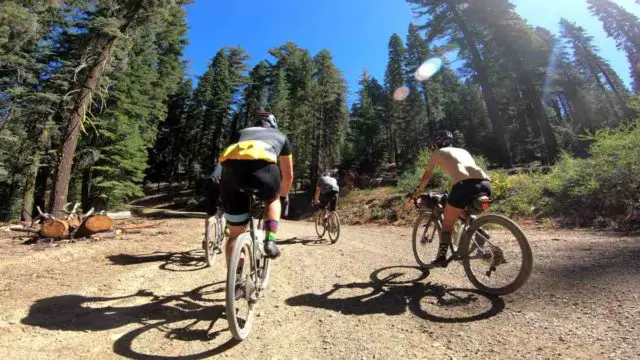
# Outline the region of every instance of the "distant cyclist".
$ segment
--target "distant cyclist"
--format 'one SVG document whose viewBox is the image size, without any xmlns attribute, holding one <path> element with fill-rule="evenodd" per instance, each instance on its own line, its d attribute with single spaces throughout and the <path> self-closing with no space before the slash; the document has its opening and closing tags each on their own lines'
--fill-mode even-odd
<svg viewBox="0 0 640 360">
<path fill-rule="evenodd" d="M 325 172 L 318 180 L 314 197 L 314 204 L 319 205 L 324 209 L 328 205 L 330 211 L 335 211 L 337 207 L 338 198 L 339 194 L 339 187 L 336 179 L 332 176 L 331 172 Z"/>
<path fill-rule="evenodd" d="M 206 191 L 205 191 L 207 199 L 206 204 L 206 208 L 207 216 L 205 220 L 205 233 L 209 226 L 209 223 L 213 217 L 217 215 L 221 204 L 220 191 L 220 184 L 222 173 L 222 165 L 218 162 L 217 162 L 212 173 L 206 180 L 205 187 L 206 185 Z M 203 241 L 203 248 L 204 246 L 204 240 Z"/>
<path fill-rule="evenodd" d="M 220 162 L 223 167 L 221 182 L 222 201 L 226 219 L 230 227 L 230 236 L 227 242 L 225 254 L 228 261 L 235 240 L 245 229 L 250 220 L 249 207 L 249 195 L 242 189 L 257 189 L 258 200 L 266 202 L 264 227 L 266 238 L 264 250 L 267 257 L 275 258 L 279 256 L 280 252 L 275 242 L 278 231 L 282 207 L 287 205 L 280 203 L 286 201 L 293 179 L 293 162 L 291 145 L 286 136 L 277 129 L 277 122 L 275 116 L 267 112 L 261 112 L 256 127 L 251 127 L 241 130 L 238 142 L 231 145 L 220 155 Z"/>
<path fill-rule="evenodd" d="M 484 194 L 491 196 L 490 178 L 483 169 L 477 166 L 472 156 L 464 149 L 452 147 L 453 141 L 453 134 L 445 129 L 436 133 L 432 139 L 434 151 L 417 190 L 411 198 L 417 199 L 423 192 L 431 178 L 436 166 L 440 166 L 451 179 L 454 184 L 449 195 L 447 204 L 445 208 L 439 247 L 436 259 L 434 260 L 433 265 L 439 267 L 446 267 L 446 256 L 451 239 L 451 233 L 464 208 L 471 204 L 477 195 Z"/>
</svg>

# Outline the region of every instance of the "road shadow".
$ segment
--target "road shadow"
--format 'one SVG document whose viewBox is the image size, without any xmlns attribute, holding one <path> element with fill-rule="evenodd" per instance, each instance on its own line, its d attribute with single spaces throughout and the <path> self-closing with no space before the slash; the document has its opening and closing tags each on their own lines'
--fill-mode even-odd
<svg viewBox="0 0 640 360">
<path fill-rule="evenodd" d="M 238 343 L 232 338 L 216 347 L 197 354 L 178 356 L 142 353 L 135 348 L 134 343 L 140 336 L 154 330 L 166 340 L 188 342 L 199 341 L 207 343 L 227 332 L 224 301 L 224 280 L 191 290 L 178 295 L 158 296 L 149 291 L 142 290 L 132 295 L 116 297 L 87 297 L 79 295 L 66 295 L 40 299 L 32 305 L 27 316 L 21 320 L 22 324 L 51 330 L 92 332 L 112 330 L 135 324 L 140 326 L 120 336 L 114 343 L 113 352 L 124 357 L 139 359 L 203 359 L 222 353 Z M 219 321 L 225 325 L 221 329 L 219 325 L 216 331 L 211 331 Z"/>
<path fill-rule="evenodd" d="M 489 296 L 474 289 L 450 288 L 440 284 L 421 282 L 428 278 L 428 270 L 409 266 L 393 266 L 376 270 L 372 273 L 368 282 L 356 282 L 344 284 L 335 284 L 333 288 L 322 294 L 309 293 L 292 297 L 285 301 L 289 306 L 305 306 L 325 309 L 335 311 L 345 315 L 368 315 L 373 314 L 400 315 L 409 310 L 415 315 L 429 321 L 445 323 L 456 323 L 471 322 L 489 318 L 501 312 L 504 308 L 504 301 L 498 297 Z M 339 296 L 343 290 L 347 295 Z"/>
<path fill-rule="evenodd" d="M 294 237 L 287 239 L 277 241 L 277 245 L 292 245 L 299 244 L 307 246 L 326 246 L 333 245 L 329 239 L 321 239 L 316 236 L 303 236 L 301 237 Z"/>
<path fill-rule="evenodd" d="M 553 259 L 539 262 L 535 264 L 535 272 L 544 276 L 536 282 L 542 283 L 546 288 L 556 289 L 570 287 L 583 287 L 616 279 L 633 278 L 637 279 L 640 275 L 640 238 L 627 238 L 624 242 L 619 242 L 613 245 L 609 242 L 594 243 L 574 245 L 570 248 L 564 248 L 560 259 Z"/>
<path fill-rule="evenodd" d="M 156 262 L 163 262 L 158 267 L 163 270 L 178 272 L 186 272 L 202 270 L 207 267 L 205 259 L 205 255 L 203 249 L 195 249 L 183 252 L 155 252 L 147 254 L 135 254 L 137 255 L 125 254 L 112 255 L 105 257 L 114 265 L 124 266 Z"/>
</svg>

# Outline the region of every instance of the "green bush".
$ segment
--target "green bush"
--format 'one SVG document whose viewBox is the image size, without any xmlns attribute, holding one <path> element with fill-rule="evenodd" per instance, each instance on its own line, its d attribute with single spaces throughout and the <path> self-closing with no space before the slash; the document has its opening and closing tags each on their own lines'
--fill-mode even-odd
<svg viewBox="0 0 640 360">
<path fill-rule="evenodd" d="M 503 200 L 498 203 L 498 209 L 509 214 L 534 215 L 541 217 L 549 216 L 562 218 L 573 225 L 602 227 L 603 219 L 610 221 L 623 214 L 630 208 L 640 206 L 640 119 L 636 122 L 613 129 L 602 130 L 585 138 L 593 143 L 590 148 L 591 157 L 584 159 L 573 158 L 566 154 L 561 155 L 559 160 L 548 175 L 519 175 L 519 180 L 505 186 Z"/>
<path fill-rule="evenodd" d="M 413 167 L 405 171 L 400 177 L 398 187 L 405 193 L 415 191 L 419 184 L 423 174 L 428 165 L 430 159 L 431 151 L 427 150 L 423 150 L 419 155 Z M 448 180 L 441 169 L 437 167 L 428 185 L 428 188 L 435 188 L 447 185 Z"/>
</svg>

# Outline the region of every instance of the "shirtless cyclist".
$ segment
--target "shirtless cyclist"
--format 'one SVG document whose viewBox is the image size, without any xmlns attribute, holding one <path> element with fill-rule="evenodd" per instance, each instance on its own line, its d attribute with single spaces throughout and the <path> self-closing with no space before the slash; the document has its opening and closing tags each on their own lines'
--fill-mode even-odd
<svg viewBox="0 0 640 360">
<path fill-rule="evenodd" d="M 436 132 L 432 140 L 434 149 L 429 164 L 424 173 L 418 189 L 411 197 L 416 200 L 424 191 L 433 174 L 436 166 L 440 166 L 447 175 L 451 177 L 454 184 L 449 195 L 444 214 L 442 230 L 437 256 L 432 264 L 437 267 L 443 267 L 447 265 L 446 257 L 451 239 L 451 233 L 455 224 L 465 207 L 471 204 L 480 193 L 491 197 L 490 179 L 484 170 L 478 167 L 471 155 L 465 149 L 452 147 L 453 141 L 453 136 L 451 132 L 446 130 Z"/>
</svg>

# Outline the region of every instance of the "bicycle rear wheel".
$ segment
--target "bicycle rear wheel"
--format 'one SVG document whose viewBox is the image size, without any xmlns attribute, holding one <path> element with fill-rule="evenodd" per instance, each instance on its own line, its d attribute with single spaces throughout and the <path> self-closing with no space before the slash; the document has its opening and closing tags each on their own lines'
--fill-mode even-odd
<svg viewBox="0 0 640 360">
<path fill-rule="evenodd" d="M 322 239 L 327 230 L 325 226 L 324 217 L 325 211 L 318 211 L 315 220 L 315 229 L 318 236 L 318 237 Z"/>
<path fill-rule="evenodd" d="M 337 242 L 339 238 L 340 234 L 340 221 L 338 213 L 334 211 L 332 211 L 329 215 L 328 222 L 327 220 L 328 228 L 328 235 L 331 242 L 333 244 Z"/>
<path fill-rule="evenodd" d="M 494 214 L 487 214 L 473 221 L 463 236 L 460 243 L 462 262 L 466 275 L 474 286 L 485 293 L 496 295 L 505 295 L 515 291 L 525 284 L 532 271 L 533 265 L 533 258 L 530 246 L 522 229 L 514 222 L 505 216 Z"/>
<path fill-rule="evenodd" d="M 226 293 L 226 313 L 230 331 L 235 339 L 239 340 L 243 340 L 247 338 L 252 328 L 254 313 L 255 298 L 258 281 L 257 273 L 252 267 L 252 259 L 253 255 L 252 240 L 248 233 L 244 233 L 237 238 L 234 244 L 227 272 Z"/>
<path fill-rule="evenodd" d="M 433 216 L 431 212 L 422 213 L 415 221 L 412 234 L 412 246 L 415 259 L 418 264 L 423 268 L 433 268 L 432 263 L 436 256 L 438 251 L 441 228 L 440 224 Z"/>
<path fill-rule="evenodd" d="M 222 221 L 216 217 L 210 221 L 207 229 L 206 229 L 204 242 L 205 260 L 208 267 L 210 267 L 214 265 L 217 255 L 221 252 L 222 248 L 221 248 L 223 236 L 224 236 L 222 228 Z"/>
</svg>

